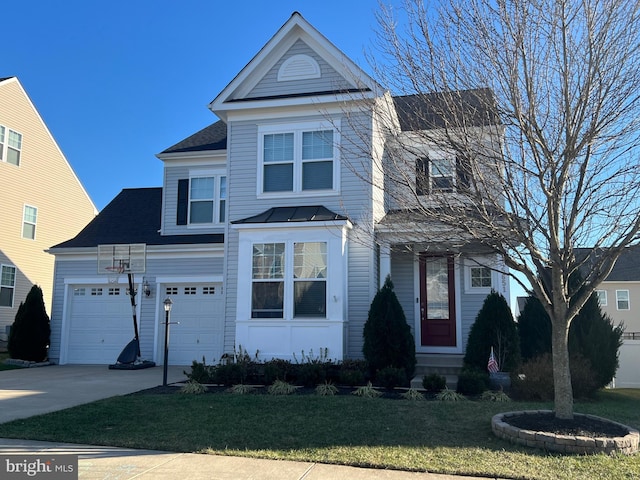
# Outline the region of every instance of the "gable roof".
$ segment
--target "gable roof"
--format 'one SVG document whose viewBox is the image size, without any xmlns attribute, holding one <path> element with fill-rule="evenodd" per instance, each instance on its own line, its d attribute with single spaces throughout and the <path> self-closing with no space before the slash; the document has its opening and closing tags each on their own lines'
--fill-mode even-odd
<svg viewBox="0 0 640 480">
<path fill-rule="evenodd" d="M 234 78 L 214 99 L 209 105 L 209 109 L 225 120 L 227 110 L 243 108 L 241 99 L 260 101 L 288 98 L 287 96 L 265 97 L 247 99 L 249 93 L 256 84 L 277 62 L 296 41 L 301 39 L 315 52 L 320 56 L 354 88 L 348 90 L 380 94 L 383 90 L 381 86 L 367 74 L 308 22 L 303 17 L 299 12 L 293 12 L 291 16 L 275 34 Z M 307 93 L 290 98 L 309 97 L 309 103 L 318 96 L 331 95 L 340 99 L 345 94 L 350 94 L 344 89 L 332 91 L 323 91 Z"/>
<path fill-rule="evenodd" d="M 613 282 L 634 281 L 640 281 L 640 245 L 626 247 L 618 259 L 613 269 L 605 281 Z"/>
<path fill-rule="evenodd" d="M 270 223 L 293 222 L 311 222 L 315 221 L 320 222 L 343 220 L 344 221 L 349 219 L 347 217 L 336 213 L 323 206 L 297 206 L 292 207 L 273 207 L 257 215 L 243 219 L 232 221 L 231 224 L 247 224 Z"/>
<path fill-rule="evenodd" d="M 405 96 L 393 97 L 394 104 L 400 125 L 402 131 L 427 130 L 448 127 L 452 128 L 463 125 L 470 126 L 481 126 L 496 125 L 500 123 L 498 118 L 495 99 L 491 90 L 487 88 L 446 92 L 426 93 Z"/>
<path fill-rule="evenodd" d="M 225 150 L 227 147 L 227 125 L 224 121 L 219 120 L 172 146 L 160 153 L 179 153 L 184 152 Z"/>
<path fill-rule="evenodd" d="M 74 238 L 51 247 L 51 249 L 64 248 L 95 247 L 101 244 L 124 244 L 143 243 L 150 245 L 224 243 L 224 234 L 170 235 L 162 236 L 159 232 L 161 225 L 162 187 L 149 188 L 124 189 Z"/>
</svg>

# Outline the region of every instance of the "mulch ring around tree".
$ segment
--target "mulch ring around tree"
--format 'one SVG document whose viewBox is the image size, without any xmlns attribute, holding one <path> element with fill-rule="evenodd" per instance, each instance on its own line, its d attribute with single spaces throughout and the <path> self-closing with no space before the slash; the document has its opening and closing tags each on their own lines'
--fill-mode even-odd
<svg viewBox="0 0 640 480">
<path fill-rule="evenodd" d="M 556 418 L 554 412 L 547 410 L 534 411 L 508 412 L 495 415 L 492 419 L 492 431 L 498 437 L 519 445 L 555 452 L 567 454 L 595 454 L 600 453 L 611 454 L 616 453 L 633 454 L 638 452 L 640 437 L 638 430 L 619 423 L 591 415 L 575 414 L 573 419 L 566 420 Z"/>
</svg>

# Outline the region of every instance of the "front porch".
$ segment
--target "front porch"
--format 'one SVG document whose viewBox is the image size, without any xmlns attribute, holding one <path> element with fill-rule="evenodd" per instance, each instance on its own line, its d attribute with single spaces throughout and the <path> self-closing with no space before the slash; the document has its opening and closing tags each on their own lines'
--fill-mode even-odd
<svg viewBox="0 0 640 480">
<path fill-rule="evenodd" d="M 416 353 L 417 364 L 414 377 L 411 382 L 411 387 L 418 388 L 422 388 L 422 380 L 424 375 L 437 374 L 445 377 L 449 389 L 455 390 L 457 385 L 458 375 L 462 368 L 463 364 L 463 355 L 449 354 L 438 354 Z"/>
</svg>

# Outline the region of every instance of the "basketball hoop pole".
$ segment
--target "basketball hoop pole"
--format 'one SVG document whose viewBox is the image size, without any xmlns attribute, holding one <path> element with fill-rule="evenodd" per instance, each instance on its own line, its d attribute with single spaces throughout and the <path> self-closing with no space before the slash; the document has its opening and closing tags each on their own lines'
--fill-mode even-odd
<svg viewBox="0 0 640 480">
<path fill-rule="evenodd" d="M 141 357 L 138 330 L 136 311 L 135 292 L 134 288 L 133 273 L 129 272 L 128 274 L 129 293 L 132 310 L 133 321 L 135 338 L 137 345 L 137 358 Z"/>
</svg>

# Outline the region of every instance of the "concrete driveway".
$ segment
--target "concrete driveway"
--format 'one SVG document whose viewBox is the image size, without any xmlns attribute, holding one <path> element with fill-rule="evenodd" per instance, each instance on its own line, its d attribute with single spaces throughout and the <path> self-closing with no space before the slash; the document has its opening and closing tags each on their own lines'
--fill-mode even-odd
<svg viewBox="0 0 640 480">
<path fill-rule="evenodd" d="M 163 366 L 137 370 L 109 370 L 107 365 L 52 365 L 49 366 L 0 371 L 0 423 L 59 410 L 105 398 L 127 394 L 161 385 L 163 381 Z M 167 383 L 173 383 L 186 380 L 183 370 L 189 371 L 190 367 L 178 366 L 168 366 Z"/>
</svg>

